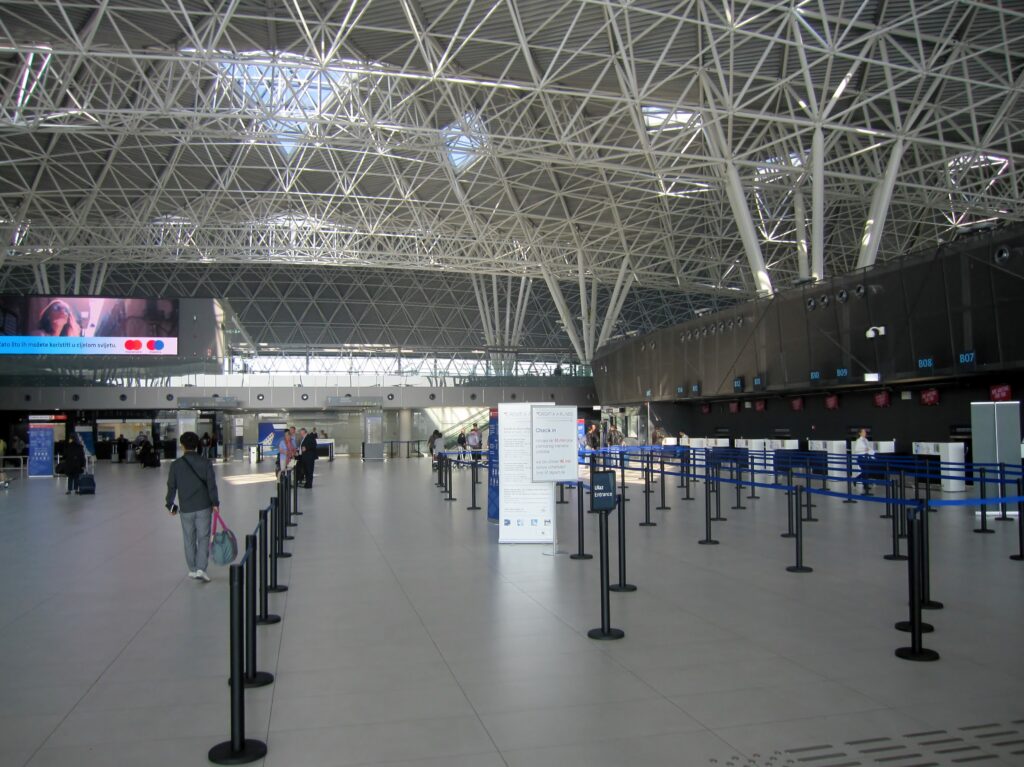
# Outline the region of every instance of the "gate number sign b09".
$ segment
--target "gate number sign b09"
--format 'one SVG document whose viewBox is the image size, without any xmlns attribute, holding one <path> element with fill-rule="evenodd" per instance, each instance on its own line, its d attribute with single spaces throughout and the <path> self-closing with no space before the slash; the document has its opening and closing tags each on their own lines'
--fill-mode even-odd
<svg viewBox="0 0 1024 767">
<path fill-rule="evenodd" d="M 604 512 L 612 511 L 616 506 L 617 501 L 616 497 L 615 472 L 611 471 L 595 471 L 592 475 L 591 507 L 593 511 Z"/>
</svg>

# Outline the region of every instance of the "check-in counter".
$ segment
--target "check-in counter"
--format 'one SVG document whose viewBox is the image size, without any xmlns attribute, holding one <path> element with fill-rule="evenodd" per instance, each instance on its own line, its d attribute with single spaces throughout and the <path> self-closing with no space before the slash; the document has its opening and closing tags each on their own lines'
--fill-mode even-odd
<svg viewBox="0 0 1024 767">
<path fill-rule="evenodd" d="M 963 478 L 965 455 L 965 445 L 961 442 L 950 443 L 928 442 L 914 442 L 913 447 L 913 455 L 937 457 L 940 464 L 958 464 L 958 466 L 944 466 L 942 471 L 936 472 L 943 475 L 939 483 L 943 492 L 965 492 L 966 484 Z"/>
</svg>

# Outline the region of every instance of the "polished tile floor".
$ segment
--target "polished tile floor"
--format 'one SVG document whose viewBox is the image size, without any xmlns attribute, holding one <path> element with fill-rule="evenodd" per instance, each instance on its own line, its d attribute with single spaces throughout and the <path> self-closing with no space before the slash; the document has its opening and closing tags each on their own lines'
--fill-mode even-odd
<svg viewBox="0 0 1024 767">
<path fill-rule="evenodd" d="M 906 617 L 906 564 L 884 561 L 890 531 L 877 506 L 823 500 L 806 532 L 805 558 L 814 573 L 790 574 L 794 545 L 781 537 L 785 499 L 766 491 L 745 510 L 732 511 L 732 493 L 723 494 L 725 522 L 715 525 L 720 546 L 703 546 L 703 489 L 688 503 L 671 487 L 671 511 L 654 512 L 658 527 L 638 528 L 643 496 L 634 486 L 628 516 L 628 578 L 639 591 L 611 596 L 612 624 L 627 631 L 625 639 L 607 644 L 586 639 L 586 630 L 599 624 L 598 563 L 550 556 L 550 546 L 501 546 L 482 512 L 468 512 L 468 472 L 455 473 L 457 502 L 445 503 L 422 459 L 373 464 L 340 460 L 318 465 L 316 488 L 302 492 L 303 515 L 281 573 L 290 590 L 271 599 L 283 623 L 260 629 L 260 667 L 277 675 L 275 685 L 247 692 L 248 735 L 266 740 L 273 767 L 384 765 L 459 767 L 567 765 L 814 765 L 1024 764 L 1024 564 L 1007 559 L 1016 547 L 1016 525 L 994 522 L 995 535 L 974 535 L 971 513 L 947 508 L 932 517 L 932 592 L 947 608 L 925 615 L 936 627 L 924 643 L 943 655 L 938 663 L 916 664 L 894 658 L 893 649 L 908 642 L 891 624 Z M 186 579 L 178 523 L 161 508 L 166 470 L 100 464 L 96 497 L 66 496 L 58 480 L 18 480 L 0 494 L 0 578 L 0 765 L 204 765 L 208 748 L 228 736 L 226 570 L 215 568 L 209 586 Z M 252 528 L 274 487 L 270 464 L 218 466 L 225 515 L 239 535 Z M 575 546 L 575 498 L 558 509 L 563 549 Z M 596 519 L 587 517 L 587 549 L 596 551 Z"/>
</svg>

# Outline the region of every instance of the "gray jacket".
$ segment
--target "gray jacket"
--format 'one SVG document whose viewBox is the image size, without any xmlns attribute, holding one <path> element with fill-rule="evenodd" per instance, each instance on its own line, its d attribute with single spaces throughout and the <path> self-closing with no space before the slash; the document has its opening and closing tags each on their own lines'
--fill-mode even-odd
<svg viewBox="0 0 1024 767">
<path fill-rule="evenodd" d="M 210 460 L 193 452 L 187 452 L 171 464 L 167 482 L 166 508 L 170 508 L 177 494 L 181 513 L 190 513 L 220 505 L 214 468 Z"/>
</svg>

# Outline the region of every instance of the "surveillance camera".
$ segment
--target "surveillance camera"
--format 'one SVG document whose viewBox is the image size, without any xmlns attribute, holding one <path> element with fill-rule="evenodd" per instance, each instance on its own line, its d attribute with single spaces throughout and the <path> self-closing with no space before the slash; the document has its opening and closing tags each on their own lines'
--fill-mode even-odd
<svg viewBox="0 0 1024 767">
<path fill-rule="evenodd" d="M 884 326 L 872 326 L 867 329 L 865 335 L 866 338 L 871 339 L 881 336 L 885 335 L 886 330 Z"/>
</svg>

